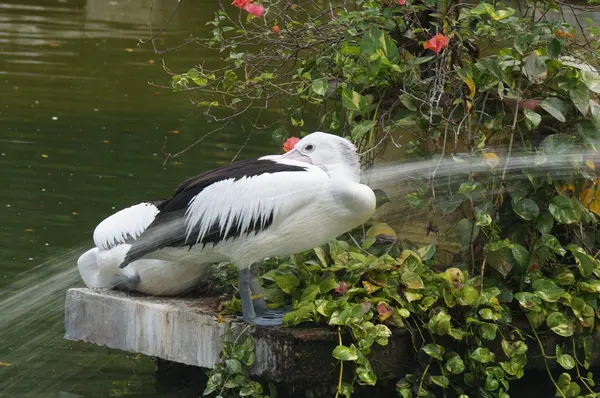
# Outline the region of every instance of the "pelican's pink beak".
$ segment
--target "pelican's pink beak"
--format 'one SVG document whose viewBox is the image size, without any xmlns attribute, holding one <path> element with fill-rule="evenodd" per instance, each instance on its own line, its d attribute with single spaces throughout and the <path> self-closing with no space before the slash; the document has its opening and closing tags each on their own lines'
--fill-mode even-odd
<svg viewBox="0 0 600 398">
<path fill-rule="evenodd" d="M 312 160 L 307 156 L 302 154 L 301 152 L 294 148 L 281 156 L 281 159 L 291 160 L 298 161 L 306 163 L 313 164 Z"/>
</svg>

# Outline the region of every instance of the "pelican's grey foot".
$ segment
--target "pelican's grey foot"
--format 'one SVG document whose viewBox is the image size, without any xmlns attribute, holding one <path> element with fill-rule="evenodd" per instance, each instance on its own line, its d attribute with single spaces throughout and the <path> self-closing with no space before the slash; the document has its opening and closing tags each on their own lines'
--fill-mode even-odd
<svg viewBox="0 0 600 398">
<path fill-rule="evenodd" d="M 274 326 L 281 325 L 283 316 L 285 311 L 282 312 L 268 309 L 265 302 L 264 295 L 258 281 L 256 274 L 249 269 L 240 270 L 239 277 L 239 288 L 242 304 L 242 319 L 249 323 L 261 326 Z"/>
<path fill-rule="evenodd" d="M 245 321 L 252 324 L 260 326 L 277 326 L 282 325 L 283 314 L 279 316 L 259 316 L 252 318 L 248 318 L 244 317 L 244 321 Z"/>
</svg>

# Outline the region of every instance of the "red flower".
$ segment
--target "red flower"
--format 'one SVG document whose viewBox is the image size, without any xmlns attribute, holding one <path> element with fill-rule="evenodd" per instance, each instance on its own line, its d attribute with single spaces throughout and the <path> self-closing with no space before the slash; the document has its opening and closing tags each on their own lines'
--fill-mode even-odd
<svg viewBox="0 0 600 398">
<path fill-rule="evenodd" d="M 406 3 L 406 1 L 404 0 L 396 0 L 396 3 L 399 5 L 405 5 Z"/>
<path fill-rule="evenodd" d="M 275 24 L 272 29 L 273 32 L 277 34 L 281 33 L 280 32 L 280 29 L 278 25 L 276 24 Z"/>
<path fill-rule="evenodd" d="M 301 140 L 297 137 L 289 137 L 284 143 L 282 147 L 282 148 L 284 152 L 288 152 L 293 149 L 296 143 L 300 141 Z"/>
<path fill-rule="evenodd" d="M 569 31 L 563 30 L 557 30 L 556 33 L 556 37 L 560 38 L 564 38 L 569 39 L 573 37 L 573 33 Z"/>
<path fill-rule="evenodd" d="M 436 53 L 440 53 L 449 43 L 449 38 L 440 33 L 438 33 L 438 34 L 423 44 L 425 50 L 426 49 L 430 49 Z"/>
<path fill-rule="evenodd" d="M 263 6 L 259 4 L 249 3 L 244 7 L 244 11 L 245 10 L 251 14 L 252 14 L 259 18 L 263 15 L 264 11 L 264 6 Z"/>
<path fill-rule="evenodd" d="M 231 4 L 239 8 L 243 9 L 253 1 L 251 0 L 234 0 Z"/>
<path fill-rule="evenodd" d="M 339 281 L 337 287 L 335 288 L 335 292 L 344 295 L 348 290 L 351 285 L 350 283 L 343 281 Z"/>
</svg>

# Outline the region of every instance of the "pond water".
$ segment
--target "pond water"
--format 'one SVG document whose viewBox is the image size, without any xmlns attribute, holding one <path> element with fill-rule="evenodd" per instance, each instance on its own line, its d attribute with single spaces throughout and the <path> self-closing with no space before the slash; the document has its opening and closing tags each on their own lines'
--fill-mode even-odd
<svg viewBox="0 0 600 398">
<path fill-rule="evenodd" d="M 77 255 L 91 244 L 91 231 L 101 219 L 118 209 L 144 200 L 164 197 L 171 194 L 177 183 L 187 177 L 228 162 L 241 150 L 240 157 L 278 152 L 269 134 L 255 134 L 245 146 L 247 135 L 234 126 L 210 137 L 165 167 L 163 149 L 166 136 L 168 151 L 176 152 L 188 146 L 213 128 L 186 96 L 151 86 L 149 82 L 168 85 L 170 79 L 161 66 L 163 58 L 171 70 L 180 72 L 200 62 L 211 62 L 210 56 L 198 46 L 188 46 L 163 56 L 154 55 L 151 45 L 137 46 L 138 39 L 149 36 L 149 21 L 155 32 L 169 16 L 177 0 L 0 0 L 0 199 L 0 396 L 103 396 L 129 394 L 148 396 L 181 396 L 180 392 L 157 392 L 154 385 L 154 362 L 148 358 L 129 358 L 126 354 L 63 340 L 62 316 L 65 290 L 71 285 L 82 286 L 74 267 Z M 180 45 L 190 34 L 207 35 L 208 27 L 204 24 L 213 17 L 216 1 L 184 1 L 158 46 Z"/>
</svg>

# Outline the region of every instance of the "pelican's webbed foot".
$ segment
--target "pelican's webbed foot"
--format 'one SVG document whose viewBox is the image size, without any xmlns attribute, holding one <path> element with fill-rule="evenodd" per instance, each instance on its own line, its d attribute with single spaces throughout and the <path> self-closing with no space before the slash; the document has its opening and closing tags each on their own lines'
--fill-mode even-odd
<svg viewBox="0 0 600 398">
<path fill-rule="evenodd" d="M 284 309 L 278 309 L 272 310 L 267 307 L 263 292 L 258 281 L 258 265 L 256 264 L 248 269 L 241 270 L 239 274 L 239 288 L 242 304 L 242 318 L 249 323 L 261 326 L 274 326 L 281 325 L 283 317 L 287 311 Z"/>
</svg>

